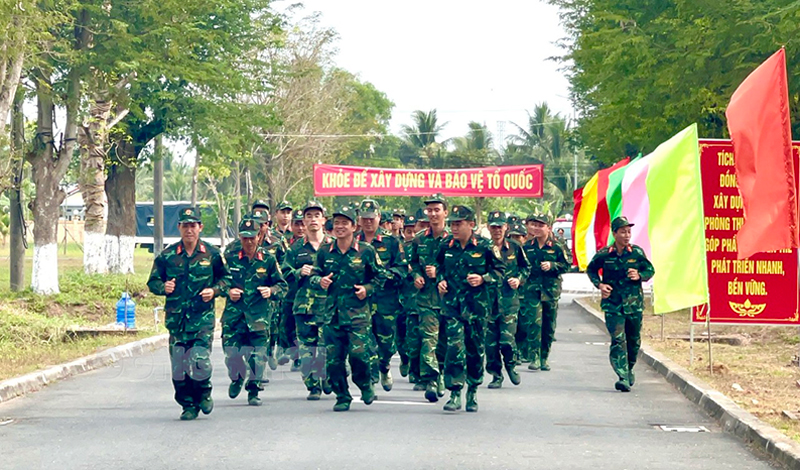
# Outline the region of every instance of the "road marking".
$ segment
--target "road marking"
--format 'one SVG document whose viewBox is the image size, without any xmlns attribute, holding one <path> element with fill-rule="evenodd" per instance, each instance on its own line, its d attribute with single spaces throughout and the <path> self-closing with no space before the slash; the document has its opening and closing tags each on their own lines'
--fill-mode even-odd
<svg viewBox="0 0 800 470">
<path fill-rule="evenodd" d="M 14 422 L 14 419 L 12 418 L 3 417 L 5 418 L 0 418 L 0 426 L 2 426 L 10 424 Z"/>
<path fill-rule="evenodd" d="M 401 401 L 388 400 L 384 400 L 376 399 L 372 404 L 393 404 L 400 405 L 423 406 L 427 406 L 434 405 L 437 403 L 425 402 Z"/>
<path fill-rule="evenodd" d="M 687 433 L 691 433 L 710 432 L 709 429 L 704 426 L 677 426 L 661 425 L 656 426 L 664 431 L 669 432 Z"/>
<path fill-rule="evenodd" d="M 610 343 L 608 342 L 585 342 L 586 345 L 606 346 L 610 345 Z"/>
</svg>

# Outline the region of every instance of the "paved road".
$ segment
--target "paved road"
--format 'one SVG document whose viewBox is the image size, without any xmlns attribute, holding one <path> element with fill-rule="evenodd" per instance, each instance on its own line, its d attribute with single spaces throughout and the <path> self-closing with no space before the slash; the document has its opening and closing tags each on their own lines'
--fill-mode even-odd
<svg viewBox="0 0 800 470">
<path fill-rule="evenodd" d="M 391 393 L 380 392 L 378 401 L 368 407 L 356 401 L 349 413 L 332 413 L 333 397 L 307 403 L 298 374 L 280 369 L 272 375 L 262 408 L 247 407 L 244 395 L 235 401 L 226 397 L 227 381 L 219 347 L 213 352 L 215 412 L 194 422 L 179 422 L 180 409 L 173 401 L 165 349 L 53 385 L 45 390 L 0 406 L 0 417 L 10 417 L 16 421 L 0 427 L 0 469 L 58 468 L 63 469 L 123 468 L 132 469 L 214 468 L 219 469 L 246 468 L 314 469 L 463 468 L 646 469 L 764 469 L 773 467 L 751 454 L 739 441 L 723 433 L 700 410 L 688 402 L 652 370 L 640 364 L 635 390 L 627 395 L 612 390 L 615 379 L 607 362 L 607 337 L 566 299 L 562 302 L 551 372 L 524 372 L 521 386 L 479 391 L 480 413 L 444 414 L 441 402 L 430 405 L 399 376 Z M 657 430 L 656 425 L 706 426 L 710 433 L 680 433 Z"/>
</svg>

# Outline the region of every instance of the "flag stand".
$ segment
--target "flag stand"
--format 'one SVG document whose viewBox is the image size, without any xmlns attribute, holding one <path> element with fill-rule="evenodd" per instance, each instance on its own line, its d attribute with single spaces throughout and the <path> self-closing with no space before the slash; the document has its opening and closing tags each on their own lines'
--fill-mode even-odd
<svg viewBox="0 0 800 470">
<path fill-rule="evenodd" d="M 708 359 L 709 367 L 709 371 L 710 375 L 713 375 L 713 368 L 712 345 L 711 337 L 710 322 L 710 311 L 707 315 L 706 323 L 707 331 L 708 351 L 709 355 Z"/>
<path fill-rule="evenodd" d="M 689 368 L 691 369 L 693 365 L 694 359 L 694 324 L 691 320 L 693 320 L 690 318 L 690 333 L 689 331 L 690 339 L 690 357 Z"/>
<path fill-rule="evenodd" d="M 662 314 L 661 317 L 661 341 L 664 342 L 665 340 L 665 314 Z"/>
</svg>

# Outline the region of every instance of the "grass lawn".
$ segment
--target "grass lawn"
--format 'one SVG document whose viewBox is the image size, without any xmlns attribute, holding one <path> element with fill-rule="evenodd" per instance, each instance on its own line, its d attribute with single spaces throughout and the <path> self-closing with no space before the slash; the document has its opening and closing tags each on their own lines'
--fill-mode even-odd
<svg viewBox="0 0 800 470">
<path fill-rule="evenodd" d="M 690 323 L 688 311 L 673 312 L 664 316 L 664 332 L 665 340 L 661 340 L 661 317 L 652 313 L 652 309 L 649 304 L 644 314 L 642 337 L 651 347 L 667 356 L 736 402 L 740 406 L 800 443 L 800 421 L 793 421 L 782 415 L 784 410 L 800 412 L 800 368 L 797 363 L 800 341 L 797 328 L 789 327 L 711 325 L 711 335 L 735 335 L 743 340 L 743 345 L 712 343 L 712 355 L 713 373 L 709 372 L 708 343 L 694 341 L 694 361 L 690 367 L 690 343 L 683 338 L 689 335 Z M 705 333 L 705 325 L 695 325 L 695 338 Z M 592 300 L 593 305 L 599 309 L 599 297 Z"/>
</svg>

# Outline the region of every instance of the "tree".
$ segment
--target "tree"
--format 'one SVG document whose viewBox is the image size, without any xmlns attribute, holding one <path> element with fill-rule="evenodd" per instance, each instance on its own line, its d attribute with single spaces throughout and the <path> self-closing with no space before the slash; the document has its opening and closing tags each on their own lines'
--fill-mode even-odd
<svg viewBox="0 0 800 470">
<path fill-rule="evenodd" d="M 401 129 L 407 145 L 412 148 L 418 151 L 419 155 L 431 160 L 441 155 L 441 144 L 436 141 L 437 137 L 448 123 L 438 123 L 436 108 L 426 113 L 420 110 L 415 111 L 412 115 L 412 125 L 403 125 Z"/>
<path fill-rule="evenodd" d="M 798 32 L 800 4 L 791 0 L 733 0 L 722 2 L 687 0 L 548 0 L 561 9 L 561 20 L 568 34 L 561 43 L 565 52 L 560 58 L 570 80 L 572 101 L 579 114 L 579 132 L 588 149 L 604 162 L 610 163 L 642 151 L 646 153 L 692 122 L 697 122 L 702 136 L 712 138 L 727 138 L 725 110 L 733 91 L 750 72 L 781 46 L 788 44 L 787 59 L 789 64 L 799 63 L 800 49 L 791 45 Z M 789 69 L 790 107 L 795 116 L 800 110 L 800 69 Z M 800 121 L 792 123 L 795 136 L 800 129 Z"/>
</svg>

